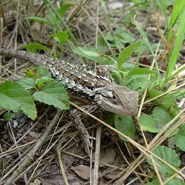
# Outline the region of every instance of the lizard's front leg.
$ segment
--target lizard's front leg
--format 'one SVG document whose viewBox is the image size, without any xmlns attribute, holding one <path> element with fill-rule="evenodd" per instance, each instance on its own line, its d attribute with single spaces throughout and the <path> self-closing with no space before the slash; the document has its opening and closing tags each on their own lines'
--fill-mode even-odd
<svg viewBox="0 0 185 185">
<path fill-rule="evenodd" d="M 90 156 L 90 148 L 92 148 L 90 140 L 93 139 L 90 135 L 86 128 L 85 127 L 82 121 L 83 118 L 87 117 L 87 115 L 81 111 L 77 109 L 74 109 L 70 111 L 70 115 L 73 122 L 75 126 L 79 131 L 82 137 L 86 153 Z M 83 108 L 85 112 L 86 111 L 90 113 L 92 113 L 98 110 L 100 108 L 96 105 L 94 104 L 92 105 L 88 105 L 80 107 Z"/>
</svg>

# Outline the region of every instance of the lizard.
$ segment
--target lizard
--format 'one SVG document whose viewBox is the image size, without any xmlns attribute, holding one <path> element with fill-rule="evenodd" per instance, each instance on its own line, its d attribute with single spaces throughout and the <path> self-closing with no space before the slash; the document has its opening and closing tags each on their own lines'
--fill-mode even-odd
<svg viewBox="0 0 185 185">
<path fill-rule="evenodd" d="M 52 77 L 62 82 L 67 89 L 71 92 L 79 96 L 87 98 L 90 102 L 94 103 L 104 110 L 112 113 L 129 115 L 133 116 L 137 114 L 138 106 L 138 93 L 135 91 L 130 89 L 125 86 L 118 85 L 110 79 L 104 76 L 98 75 L 94 72 L 88 69 L 87 66 L 80 67 L 69 62 L 55 58 L 51 58 L 45 55 L 36 53 L 32 53 L 25 51 L 20 50 L 4 49 L 0 49 L 0 55 L 8 57 L 12 57 L 17 58 L 28 61 L 32 63 L 37 66 L 42 65 L 49 69 L 51 73 Z"/>
</svg>

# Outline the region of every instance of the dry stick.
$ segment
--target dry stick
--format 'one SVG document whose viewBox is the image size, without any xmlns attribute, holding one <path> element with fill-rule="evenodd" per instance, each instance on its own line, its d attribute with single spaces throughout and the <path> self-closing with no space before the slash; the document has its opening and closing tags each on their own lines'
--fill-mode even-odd
<svg viewBox="0 0 185 185">
<path fill-rule="evenodd" d="M 95 157 L 94 168 L 93 181 L 93 185 L 98 185 L 98 177 L 99 167 L 100 153 L 101 137 L 101 127 L 100 125 L 97 129 L 96 136 L 96 144 Z"/>
<path fill-rule="evenodd" d="M 98 185 L 98 177 L 99 167 L 100 153 L 101 137 L 101 126 L 98 126 L 97 130 L 96 131 L 96 142 L 94 158 L 95 158 L 94 167 L 93 173 L 92 177 L 93 177 L 91 184 L 94 185 Z M 99 0 L 97 0 L 96 9 L 97 7 L 96 14 L 96 20 L 95 24 L 96 28 L 96 35 L 95 40 L 96 38 L 95 44 L 96 49 L 98 46 L 98 41 L 99 25 L 98 27 L 99 23 L 99 19 L 98 15 L 99 11 Z M 92 174 L 91 170 L 90 173 L 91 174 Z M 95 67 L 96 69 L 96 64 Z"/>
<path fill-rule="evenodd" d="M 149 155 L 150 158 L 154 167 L 154 170 L 158 178 L 159 182 L 161 185 L 163 184 L 162 179 L 157 168 L 156 163 L 152 155 Z M 138 113 L 137 118 L 139 124 L 139 118 L 141 114 L 142 109 L 144 101 L 145 101 L 148 90 L 148 87 L 147 87 L 144 92 L 141 100 L 141 107 L 140 105 Z M 157 49 L 153 57 L 154 57 L 150 68 L 148 68 L 152 70 L 153 69 L 156 62 L 157 62 L 157 58 L 159 57 L 159 55 L 157 56 L 158 50 L 159 52 L 160 43 L 160 41 L 157 48 Z M 140 124 L 137 126 L 139 126 L 141 133 L 142 136 L 144 140 L 145 145 L 148 150 L 150 150 L 150 148 L 147 141 L 146 137 L 143 130 L 141 128 Z M 149 74 L 147 79 L 150 80 L 151 78 L 151 74 Z M 118 183 L 119 182 L 118 184 L 120 183 L 118 179 Z"/>
<path fill-rule="evenodd" d="M 30 152 L 26 155 L 21 164 L 16 170 L 4 184 L 5 185 L 12 185 L 14 181 L 25 168 L 33 161 L 35 154 L 40 148 L 47 138 L 50 132 L 57 122 L 57 120 L 58 120 L 60 116 L 62 111 L 60 110 L 58 110 L 54 118 L 51 123 L 50 123 L 41 137 L 37 142 Z"/>
<path fill-rule="evenodd" d="M 3 28 L 3 23 L 4 25 L 3 19 L 4 18 L 0 17 L 0 46 L 2 46 L 2 42 Z M 2 56 L 0 56 L 0 74 L 2 70 L 2 68 L 1 70 L 2 65 L 1 61 L 2 63 Z"/>
<path fill-rule="evenodd" d="M 61 173 L 63 176 L 63 180 L 64 178 L 65 185 L 69 185 L 69 184 L 65 171 L 64 166 L 62 161 L 61 152 L 61 146 L 62 142 L 60 142 L 57 147 L 57 153 L 59 161 L 59 162 Z"/>
</svg>

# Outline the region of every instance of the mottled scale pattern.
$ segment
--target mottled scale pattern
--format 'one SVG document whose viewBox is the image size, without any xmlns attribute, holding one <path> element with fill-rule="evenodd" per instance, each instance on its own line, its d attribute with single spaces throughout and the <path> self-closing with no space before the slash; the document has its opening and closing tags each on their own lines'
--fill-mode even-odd
<svg viewBox="0 0 185 185">
<path fill-rule="evenodd" d="M 19 58 L 25 60 L 27 60 L 33 63 L 38 66 L 39 65 L 43 65 L 47 67 L 50 71 L 52 75 L 55 79 L 60 80 L 66 87 L 72 91 L 75 91 L 87 96 L 88 97 L 94 96 L 95 94 L 96 89 L 103 87 L 108 83 L 112 83 L 110 79 L 106 77 L 97 75 L 92 71 L 87 70 L 86 66 L 81 67 L 72 63 L 66 62 L 65 61 L 53 58 L 50 58 L 45 55 L 43 55 L 35 53 L 30 53 L 25 51 L 15 50 L 11 50 L 1 49 L 0 51 L 0 55 L 3 55 L 8 57 L 12 57 Z"/>
<path fill-rule="evenodd" d="M 62 60 L 47 57 L 47 56 L 43 55 L 30 53 L 23 51 L 18 51 L 6 49 L 0 49 L 0 54 L 9 57 L 13 57 L 22 59 L 33 63 L 36 65 L 43 65 L 47 67 L 51 72 L 54 78 L 61 81 L 65 85 L 69 92 L 75 95 L 75 97 L 83 98 L 87 99 L 91 103 L 95 103 L 100 106 L 103 110 L 120 114 L 132 115 L 136 115 L 138 110 L 138 93 L 124 86 L 117 85 L 108 78 L 104 76 L 96 75 L 93 71 L 89 70 L 86 66 L 74 65 L 73 63 L 65 62 Z"/>
</svg>

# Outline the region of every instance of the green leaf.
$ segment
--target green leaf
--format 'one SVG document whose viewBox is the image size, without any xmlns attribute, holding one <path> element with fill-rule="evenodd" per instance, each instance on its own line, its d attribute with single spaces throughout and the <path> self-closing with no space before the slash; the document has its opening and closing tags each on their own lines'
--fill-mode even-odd
<svg viewBox="0 0 185 185">
<path fill-rule="evenodd" d="M 56 16 L 55 12 L 51 12 L 47 15 L 47 19 L 51 26 L 55 28 L 57 28 L 59 24 L 61 21 L 57 15 Z M 60 18 L 62 19 L 61 15 Z M 58 10 L 57 11 L 58 13 Z"/>
<path fill-rule="evenodd" d="M 41 23 L 46 24 L 51 26 L 51 23 L 46 19 L 41 17 L 37 17 L 33 16 L 35 17 L 29 16 L 31 17 L 26 17 L 27 20 L 36 21 Z"/>
<path fill-rule="evenodd" d="M 62 83 L 52 80 L 48 80 L 42 89 L 42 91 L 38 91 L 33 94 L 33 96 L 37 101 L 42 102 L 49 105 L 53 105 L 54 107 L 59 108 L 63 110 L 64 109 L 69 109 L 69 98 L 65 89 Z"/>
<path fill-rule="evenodd" d="M 15 112 L 23 111 L 29 118 L 34 119 L 36 118 L 37 114 L 37 113 L 33 99 L 30 95 L 28 91 L 23 88 L 22 86 L 17 83 L 10 81 L 6 81 L 6 82 L 0 85 L 0 107 L 5 109 L 7 110 L 11 110 Z"/>
<path fill-rule="evenodd" d="M 39 43 L 29 43 L 31 44 L 26 44 L 21 46 L 21 49 L 26 49 L 30 52 L 36 52 L 38 50 L 42 50 L 46 51 L 51 50 L 49 48 Z"/>
<path fill-rule="evenodd" d="M 154 56 L 154 51 L 150 42 L 149 41 L 147 36 L 145 32 L 142 28 L 140 24 L 136 21 L 134 21 L 135 24 L 139 32 L 143 38 L 143 44 L 147 45 L 146 46 L 153 56 Z"/>
<path fill-rule="evenodd" d="M 47 68 L 42 66 L 38 66 L 36 67 L 32 67 L 34 68 L 27 69 L 24 71 L 26 75 L 25 78 L 31 78 L 35 80 L 42 77 L 46 77 L 51 78 L 51 74 Z"/>
<path fill-rule="evenodd" d="M 136 50 L 137 49 L 141 46 L 143 42 L 142 41 L 138 41 L 134 43 L 133 43 L 122 51 L 120 53 L 118 57 L 118 66 L 120 66 L 127 61 L 130 56 L 131 58 L 131 56 Z"/>
<path fill-rule="evenodd" d="M 139 120 L 140 120 L 141 127 L 143 131 L 148 131 L 152 133 L 158 133 L 168 122 L 172 120 L 172 117 L 170 113 L 167 109 L 162 106 L 157 106 L 153 109 L 152 114 L 153 115 L 149 115 L 142 113 Z"/>
<path fill-rule="evenodd" d="M 107 55 L 106 55 L 102 53 L 99 52 L 101 52 L 100 49 L 88 47 L 75 47 L 73 50 L 74 52 L 80 56 L 87 58 L 85 59 L 94 60 L 92 61 L 97 62 L 101 64 L 111 64 L 109 63 L 114 62 L 116 65 L 116 61 L 112 58 Z"/>
<path fill-rule="evenodd" d="M 173 94 L 169 94 L 169 93 L 157 99 L 157 102 L 158 104 L 163 106 L 169 110 L 171 114 L 175 116 L 179 111 L 179 110 L 176 99 Z"/>
<path fill-rule="evenodd" d="M 169 94 L 164 95 L 160 97 L 156 100 L 158 104 L 162 105 L 167 108 L 169 108 L 173 106 L 176 106 L 176 99 L 173 94 L 167 93 Z M 155 97 L 160 95 L 164 93 L 165 92 L 152 88 L 154 89 L 150 89 L 149 94 L 151 98 L 155 98 Z"/>
<path fill-rule="evenodd" d="M 185 184 L 181 179 L 177 178 L 174 178 L 172 179 L 166 183 L 164 184 L 167 185 L 185 185 Z M 160 183 L 158 179 L 157 178 L 156 176 L 152 181 L 153 182 L 146 183 L 146 185 L 159 185 Z"/>
<path fill-rule="evenodd" d="M 116 47 L 117 49 L 121 49 L 125 47 L 123 46 L 127 43 L 132 43 L 136 41 L 136 39 L 134 35 L 125 31 L 121 28 L 117 28 L 112 34 L 112 32 L 108 32 L 105 37 L 105 39 L 110 43 L 108 44 L 112 47 Z"/>
<path fill-rule="evenodd" d="M 80 47 L 76 47 L 75 49 L 74 47 L 74 52 L 79 55 L 90 59 L 92 58 L 96 58 L 100 57 L 100 55 L 99 51 L 95 48 L 91 48 L 83 47 L 85 48 Z"/>
<path fill-rule="evenodd" d="M 152 99 L 153 98 L 162 94 L 164 92 L 155 88 L 153 88 L 149 90 L 149 95 Z"/>
<path fill-rule="evenodd" d="M 36 87 L 35 84 L 35 80 L 32 78 L 23 78 L 19 80 L 18 83 L 23 87 L 28 90 Z"/>
<path fill-rule="evenodd" d="M 170 57 L 168 61 L 168 65 L 167 70 L 166 78 L 164 82 L 165 84 L 172 76 L 170 75 L 172 75 L 175 65 L 177 61 L 177 59 L 179 55 L 180 50 L 184 39 L 185 29 L 185 18 L 184 20 L 185 14 L 185 8 L 184 8 L 182 13 L 182 17 L 183 17 L 181 20 L 179 27 L 178 25 L 178 30 L 176 36 L 176 38 L 172 52 L 170 53 Z M 181 1 L 184 2 L 185 2 L 185 1 Z"/>
<path fill-rule="evenodd" d="M 174 94 L 172 94 L 168 93 L 160 97 L 155 100 L 156 103 L 163 106 L 168 109 L 173 116 L 175 116 L 179 111 L 179 109 L 176 101 L 177 97 L 176 96 L 177 94 L 172 93 Z M 152 88 L 151 90 L 150 88 L 149 94 L 150 98 L 155 98 L 155 97 L 160 95 L 164 93 L 163 91 L 158 90 L 154 88 Z M 182 93 L 182 91 L 179 91 L 179 93 Z"/>
<path fill-rule="evenodd" d="M 177 169 L 180 167 L 180 163 L 181 163 L 178 155 L 175 150 L 173 150 L 165 146 L 160 146 L 154 150 L 154 153 L 159 157 Z M 157 168 L 159 171 L 160 172 L 166 174 L 170 174 L 170 175 L 174 174 L 175 171 L 169 167 L 165 164 L 154 157 L 153 157 L 156 164 Z M 147 161 L 152 167 L 153 169 L 153 165 L 150 159 L 147 160 Z"/>
<path fill-rule="evenodd" d="M 165 17 L 166 23 L 168 26 L 168 20 L 167 7 L 167 3 L 165 1 L 157 0 L 156 2 L 161 10 Z"/>
<path fill-rule="evenodd" d="M 67 5 L 62 5 L 60 9 L 58 11 L 61 17 L 63 17 L 67 11 L 68 9 L 69 11 L 69 8 L 74 4 L 70 2 L 70 3 L 65 4 Z"/>
<path fill-rule="evenodd" d="M 157 126 L 157 127 L 162 129 L 168 122 L 172 120 L 172 117 L 168 110 L 166 109 L 162 106 L 156 106 L 153 110 L 152 115 L 155 122 Z"/>
<path fill-rule="evenodd" d="M 135 90 L 141 94 L 147 87 L 148 89 L 148 85 L 150 82 L 147 77 L 146 75 L 133 75 L 135 76 L 131 76 L 131 78 L 127 79 L 125 85 L 130 88 L 134 90 Z"/>
<path fill-rule="evenodd" d="M 44 76 L 35 80 L 35 83 L 38 89 L 42 89 L 49 80 L 51 80 L 51 78 L 47 76 Z"/>
<path fill-rule="evenodd" d="M 127 115 L 119 115 L 117 114 L 114 119 L 115 127 L 117 130 L 133 139 L 135 138 L 135 133 L 136 129 L 134 124 L 133 121 L 132 117 Z M 119 137 L 123 140 L 127 141 L 123 136 L 119 135 Z"/>
<path fill-rule="evenodd" d="M 130 69 L 128 76 L 126 77 L 129 77 L 135 75 L 142 75 L 151 74 L 155 74 L 155 71 L 145 68 L 135 68 L 131 70 Z"/>
<path fill-rule="evenodd" d="M 172 179 L 166 183 L 164 184 L 169 185 L 185 185 L 185 182 L 182 180 L 178 178 L 174 178 Z"/>
<path fill-rule="evenodd" d="M 144 131 L 148 131 L 152 133 L 158 133 L 161 129 L 161 127 L 158 127 L 158 126 L 153 117 L 151 116 L 153 115 L 148 115 L 144 113 L 142 113 L 139 119 L 140 125 L 141 125 L 141 129 Z"/>
<path fill-rule="evenodd" d="M 6 121 L 9 121 L 13 119 L 15 115 L 15 113 L 9 112 L 8 112 L 3 115 L 3 119 Z"/>
<path fill-rule="evenodd" d="M 177 147 L 181 149 L 183 151 L 185 151 L 185 143 L 184 145 L 185 141 L 185 125 L 181 125 L 183 126 L 179 127 L 179 131 L 178 132 L 175 136 L 174 140 Z"/>
<path fill-rule="evenodd" d="M 47 68 L 42 66 L 39 66 L 34 69 L 36 69 L 36 73 L 38 73 L 40 77 L 44 77 L 43 76 L 47 77 L 51 77 L 51 73 L 50 72 Z"/>
<path fill-rule="evenodd" d="M 144 184 L 147 185 L 159 185 L 161 183 L 159 181 L 155 176 L 152 181 L 148 183 Z"/>
<path fill-rule="evenodd" d="M 122 28 L 116 28 L 115 32 L 114 30 L 115 37 L 113 37 L 113 41 L 115 38 L 116 37 L 119 41 L 120 42 L 123 44 L 128 43 L 132 43 L 137 40 L 136 39 L 136 38 L 134 34 L 124 31 Z"/>
<path fill-rule="evenodd" d="M 67 42 L 69 37 L 68 36 L 67 32 L 63 31 L 64 32 L 60 31 L 62 32 L 56 32 L 58 33 L 51 35 L 54 37 L 55 41 L 59 42 L 59 43 L 63 44 Z"/>
<path fill-rule="evenodd" d="M 171 29 L 176 22 L 179 16 L 183 10 L 185 6 L 185 1 L 181 0 L 177 0 L 174 5 L 173 8 L 173 9 L 171 16 L 170 25 Z"/>
</svg>

